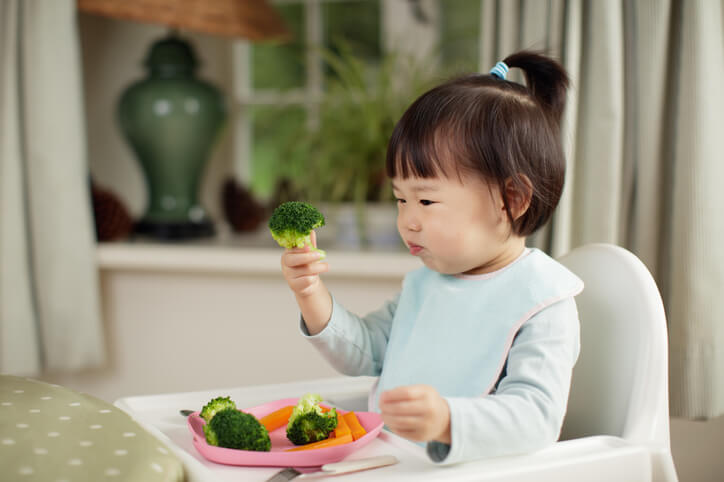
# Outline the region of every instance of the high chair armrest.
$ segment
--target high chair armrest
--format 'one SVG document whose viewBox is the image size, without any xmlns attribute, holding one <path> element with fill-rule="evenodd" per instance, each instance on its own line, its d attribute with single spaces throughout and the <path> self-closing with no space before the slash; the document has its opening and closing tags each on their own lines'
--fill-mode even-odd
<svg viewBox="0 0 724 482">
<path fill-rule="evenodd" d="M 644 446 L 631 444 L 621 438 L 608 436 L 593 436 L 579 439 L 560 442 L 551 447 L 532 454 L 494 458 L 471 464 L 469 473 L 463 480 L 477 480 L 503 482 L 523 481 L 548 482 L 580 481 L 595 482 L 608 482 L 613 480 L 652 481 L 652 457 L 651 450 Z"/>
</svg>

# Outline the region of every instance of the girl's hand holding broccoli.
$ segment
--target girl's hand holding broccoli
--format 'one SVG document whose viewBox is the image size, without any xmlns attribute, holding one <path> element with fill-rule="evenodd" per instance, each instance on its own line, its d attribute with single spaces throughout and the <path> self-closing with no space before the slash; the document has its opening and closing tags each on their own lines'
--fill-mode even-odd
<svg viewBox="0 0 724 482">
<path fill-rule="evenodd" d="M 432 386 L 424 385 L 411 385 L 399 387 L 383 392 L 380 397 L 379 405 L 384 423 L 394 432 L 410 440 L 422 442 L 435 441 L 451 444 L 450 425 L 450 411 L 447 402 Z"/>
<path fill-rule="evenodd" d="M 282 256 L 281 261 L 282 273 L 288 284 L 294 293 L 299 297 L 306 297 L 312 295 L 315 291 L 319 289 L 320 281 L 319 274 L 329 270 L 328 264 L 318 262 L 324 257 L 321 253 L 312 249 L 316 247 L 316 236 L 313 230 L 311 235 L 312 246 L 306 245 L 302 248 L 294 248 L 285 250 Z"/>
<path fill-rule="evenodd" d="M 332 314 L 332 301 L 331 296 L 318 275 L 329 270 L 328 263 L 317 262 L 324 256 L 308 245 L 301 248 L 288 249 L 283 253 L 281 261 L 283 276 L 294 293 L 307 329 L 310 335 L 315 335 L 325 328 Z M 313 230 L 311 236 L 312 247 L 316 248 L 316 237 Z"/>
<path fill-rule="evenodd" d="M 294 293 L 308 331 L 312 335 L 319 333 L 327 324 L 332 314 L 332 300 L 331 296 L 319 277 L 320 273 L 328 271 L 328 264 L 317 262 L 326 256 L 323 251 L 317 249 L 315 228 L 325 225 L 324 216 L 313 206 L 305 202 L 291 201 L 280 205 L 276 208 L 269 221 L 270 232 L 279 245 L 286 248 L 281 260 L 282 272 L 287 282 Z"/>
</svg>

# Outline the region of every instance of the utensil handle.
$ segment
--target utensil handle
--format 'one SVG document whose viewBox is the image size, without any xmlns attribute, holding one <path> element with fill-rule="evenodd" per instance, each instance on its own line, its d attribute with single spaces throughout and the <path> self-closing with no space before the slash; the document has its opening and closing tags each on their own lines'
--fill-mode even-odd
<svg viewBox="0 0 724 482">
<path fill-rule="evenodd" d="M 345 461 L 327 464 L 323 465 L 321 468 L 323 472 L 331 474 L 337 474 L 357 471 L 392 465 L 398 462 L 398 460 L 395 456 L 389 455 L 379 456 L 366 458 L 362 459 Z"/>
</svg>

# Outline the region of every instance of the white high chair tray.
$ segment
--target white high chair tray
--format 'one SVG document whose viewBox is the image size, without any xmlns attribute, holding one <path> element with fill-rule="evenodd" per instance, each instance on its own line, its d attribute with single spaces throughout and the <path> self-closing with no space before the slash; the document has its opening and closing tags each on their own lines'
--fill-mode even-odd
<svg viewBox="0 0 724 482">
<path fill-rule="evenodd" d="M 598 436 L 555 443 L 554 447 L 532 454 L 488 459 L 450 466 L 439 466 L 430 462 L 422 447 L 384 430 L 378 438 L 348 459 L 394 454 L 400 462 L 395 465 L 367 471 L 336 476 L 335 480 L 366 481 L 393 480 L 512 481 L 596 481 L 625 480 L 648 481 L 652 479 L 651 454 L 645 447 L 632 445 L 617 437 Z M 198 410 L 209 400 L 217 396 L 230 396 L 238 406 L 251 406 L 286 397 L 297 397 L 309 392 L 320 393 L 326 401 L 343 409 L 366 410 L 366 396 L 373 380 L 364 376 L 359 378 L 342 377 L 280 384 L 211 390 L 207 391 L 127 397 L 116 400 L 115 405 L 128 413 L 147 430 L 168 444 L 182 460 L 190 482 L 207 481 L 265 481 L 281 468 L 225 466 L 208 461 L 196 451 L 184 417 L 178 412 L 182 409 Z"/>
</svg>

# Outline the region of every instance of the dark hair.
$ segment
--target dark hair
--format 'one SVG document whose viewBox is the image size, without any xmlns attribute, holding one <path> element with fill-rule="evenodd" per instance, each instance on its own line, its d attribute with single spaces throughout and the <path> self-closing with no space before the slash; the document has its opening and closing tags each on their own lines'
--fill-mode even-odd
<svg viewBox="0 0 724 482">
<path fill-rule="evenodd" d="M 426 92 L 408 108 L 396 125 L 388 145 L 386 164 L 387 175 L 391 178 L 398 176 L 430 178 L 455 173 L 461 178 L 474 172 L 490 185 L 498 184 L 513 232 L 521 236 L 532 234 L 549 220 L 560 198 L 565 178 L 565 159 L 560 138 L 560 124 L 564 109 L 569 81 L 564 68 L 554 60 L 536 52 L 520 51 L 503 60 L 511 68 L 516 67 L 524 70 L 527 86 L 485 74 L 473 74 L 452 79 Z M 532 185 L 532 194 L 529 208 L 518 220 L 513 220 L 505 190 L 505 181 L 510 178 L 516 189 L 525 192 L 530 189 L 522 176 L 526 176 Z"/>
</svg>

